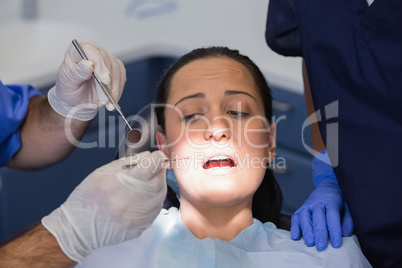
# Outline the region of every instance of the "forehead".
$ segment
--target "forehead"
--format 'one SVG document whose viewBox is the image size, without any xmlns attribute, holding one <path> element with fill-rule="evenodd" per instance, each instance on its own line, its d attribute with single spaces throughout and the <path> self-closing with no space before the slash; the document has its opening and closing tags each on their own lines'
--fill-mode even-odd
<svg viewBox="0 0 402 268">
<path fill-rule="evenodd" d="M 198 91 L 204 91 L 209 89 L 213 90 L 217 90 L 221 89 L 226 90 L 232 90 L 234 89 L 246 91 L 258 95 L 258 91 L 252 76 L 246 67 L 242 64 L 232 59 L 226 58 L 209 58 L 196 60 L 189 63 L 176 72 L 172 79 L 169 99 L 173 99 L 184 94 L 198 93 Z"/>
</svg>

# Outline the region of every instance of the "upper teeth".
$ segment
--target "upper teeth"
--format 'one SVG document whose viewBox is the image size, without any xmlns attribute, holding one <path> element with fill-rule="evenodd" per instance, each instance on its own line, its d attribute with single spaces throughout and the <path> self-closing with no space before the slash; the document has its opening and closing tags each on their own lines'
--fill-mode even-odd
<svg viewBox="0 0 402 268">
<path fill-rule="evenodd" d="M 212 160 L 217 160 L 230 159 L 229 157 L 225 156 L 216 156 L 209 159 Z"/>
</svg>

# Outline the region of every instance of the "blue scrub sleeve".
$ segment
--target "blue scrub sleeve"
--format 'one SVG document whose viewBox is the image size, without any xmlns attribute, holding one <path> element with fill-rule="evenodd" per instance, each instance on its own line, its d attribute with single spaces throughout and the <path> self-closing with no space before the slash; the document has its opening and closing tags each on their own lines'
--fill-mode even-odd
<svg viewBox="0 0 402 268">
<path fill-rule="evenodd" d="M 20 127 L 25 117 L 28 108 L 29 100 L 32 97 L 40 94 L 41 93 L 30 85 L 11 85 L 5 86 L 0 80 L 0 120 L 1 124 L 0 131 L 0 167 L 5 166 L 11 159 L 15 153 L 21 146 Z"/>
</svg>

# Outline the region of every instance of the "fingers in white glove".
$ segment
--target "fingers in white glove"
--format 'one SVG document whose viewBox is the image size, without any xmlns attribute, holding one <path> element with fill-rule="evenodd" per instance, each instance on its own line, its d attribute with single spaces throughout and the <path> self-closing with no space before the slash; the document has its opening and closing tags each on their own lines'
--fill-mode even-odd
<svg viewBox="0 0 402 268">
<path fill-rule="evenodd" d="M 111 64 L 110 56 L 108 52 L 104 50 L 96 44 L 91 42 L 81 42 L 80 45 L 84 51 L 89 61 L 93 67 L 93 71 L 102 82 L 106 84 L 110 84 L 110 75 L 109 77 L 110 72 L 107 66 L 110 66 Z M 78 52 L 74 46 L 70 44 L 66 53 L 65 60 L 70 61 L 75 64 L 77 64 L 82 61 L 85 61 Z"/>
<path fill-rule="evenodd" d="M 121 60 L 117 59 L 115 60 L 110 62 L 109 70 L 111 79 L 109 84 L 107 84 L 108 86 L 109 91 L 115 101 L 118 102 L 122 94 L 123 90 L 126 80 L 126 74 L 124 65 Z M 106 107 L 107 107 L 107 109 L 111 111 L 114 109 L 113 104 L 112 106 L 110 102 Z M 109 52 L 109 58 L 114 56 L 112 56 Z M 96 74 L 96 69 L 95 72 Z M 121 71 L 124 70 L 123 72 Z"/>
<path fill-rule="evenodd" d="M 161 151 L 150 152 L 148 151 L 140 153 L 136 156 L 134 161 L 138 161 L 137 165 L 130 169 L 122 169 L 123 165 L 129 165 L 132 160 L 128 157 L 113 161 L 107 165 L 102 167 L 95 171 L 101 178 L 103 173 L 108 173 L 112 170 L 115 170 L 115 178 L 107 180 L 99 181 L 98 187 L 91 187 L 91 191 L 87 195 L 95 198 L 88 201 L 97 204 L 102 210 L 102 212 L 111 217 L 118 219 L 126 225 L 130 225 L 133 214 L 133 209 L 138 209 L 138 206 L 133 205 L 131 210 L 127 204 L 127 200 L 134 199 L 138 200 L 137 203 L 147 202 L 147 209 L 150 211 L 157 210 L 156 214 L 162 209 L 163 201 L 165 197 L 167 189 L 166 182 L 166 173 L 162 166 L 166 157 Z M 145 211 L 144 206 L 140 209 Z M 87 183 L 94 183 L 89 181 Z"/>
<path fill-rule="evenodd" d="M 113 99 L 118 102 L 121 96 L 126 80 L 126 71 L 122 62 L 111 54 L 94 43 L 88 42 L 81 42 L 80 44 L 89 60 L 83 60 L 74 46 L 71 43 L 66 52 L 64 60 L 59 69 L 56 86 L 51 89 L 48 94 L 49 102 L 55 111 L 62 115 L 78 119 L 84 121 L 90 120 L 95 117 L 101 105 L 106 104 L 109 110 L 113 110 L 113 105 L 110 104 L 108 99 L 101 88 L 96 82 L 93 77 L 93 73 L 106 85 Z"/>
<path fill-rule="evenodd" d="M 146 208 L 148 210 L 148 214 L 144 221 L 140 220 L 136 218 L 135 226 L 141 226 L 141 231 L 142 231 L 149 227 L 152 223 L 148 218 L 156 218 L 163 206 L 163 202 L 166 196 L 167 189 L 166 174 L 166 170 L 163 168 L 166 157 L 161 151 L 157 151 L 141 155 L 140 162 L 133 168 L 129 169 L 125 169 L 117 173 L 117 178 L 126 189 L 137 193 L 137 199 L 146 200 L 147 204 Z M 132 224 L 132 215 L 136 212 L 125 207 L 113 211 L 120 211 L 119 213 L 123 220 L 128 222 L 128 226 Z M 114 195 L 114 203 L 119 204 L 119 199 L 123 198 L 120 202 L 124 202 L 124 197 L 121 195 Z M 131 160 L 126 159 L 119 165 L 129 165 Z M 134 211 L 138 209 L 138 206 L 133 206 Z M 137 189 L 141 189 L 140 193 Z M 145 209 L 143 206 L 141 210 Z M 127 191 L 128 194 L 132 193 Z"/>
<path fill-rule="evenodd" d="M 130 157 L 126 157 L 123 164 L 128 165 L 134 161 L 137 165 L 133 168 L 129 169 L 125 169 L 121 172 L 124 172 L 131 176 L 135 174 L 136 177 L 141 177 L 143 181 L 153 178 L 155 174 L 161 172 L 165 162 L 164 160 L 167 159 L 166 155 L 161 151 L 158 150 L 151 153 L 149 151 L 141 153 L 137 155 Z M 129 184 L 129 181 L 125 182 Z"/>
<path fill-rule="evenodd" d="M 127 158 L 116 160 L 94 171 L 73 191 L 64 204 L 47 216 L 42 219 L 43 225 L 54 235 L 65 254 L 73 260 L 80 262 L 91 252 L 100 247 L 117 244 L 139 236 L 146 228 L 150 226 L 161 210 L 166 196 L 166 174 L 163 164 L 166 157 L 161 151 L 152 152 L 145 152 L 138 155 L 137 159 L 140 163 L 131 169 L 122 169 L 123 165 L 129 164 L 131 159 Z"/>
<path fill-rule="evenodd" d="M 89 60 L 93 62 L 94 69 L 93 71 L 100 81 L 106 85 L 109 90 L 109 92 L 115 101 L 118 102 L 122 94 L 122 90 L 126 81 L 126 74 L 125 70 L 124 65 L 119 59 L 115 58 L 112 54 L 98 46 L 97 44 L 90 42 L 83 42 L 81 46 L 85 52 Z M 100 101 L 105 103 L 108 110 L 112 111 L 114 108 L 109 101 L 98 84 L 96 84 L 97 92 Z M 76 57 L 81 57 L 76 50 L 73 55 Z"/>
<path fill-rule="evenodd" d="M 92 78 L 93 68 L 93 62 L 86 60 L 82 60 L 77 63 L 73 62 L 68 59 L 67 59 L 64 64 L 69 66 L 70 67 L 66 67 L 66 75 L 65 79 L 70 79 L 64 83 L 68 83 L 77 87 L 81 86 L 84 82 Z M 75 92 L 71 92 L 72 95 Z"/>
</svg>

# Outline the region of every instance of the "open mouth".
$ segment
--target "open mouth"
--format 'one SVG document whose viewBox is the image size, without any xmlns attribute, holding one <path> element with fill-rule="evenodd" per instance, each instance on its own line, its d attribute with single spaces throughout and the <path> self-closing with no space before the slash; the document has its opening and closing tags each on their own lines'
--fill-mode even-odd
<svg viewBox="0 0 402 268">
<path fill-rule="evenodd" d="M 218 168 L 232 168 L 236 167 L 236 165 L 233 159 L 227 156 L 214 156 L 216 157 L 212 157 L 209 159 L 203 164 L 203 168 L 205 169 Z"/>
</svg>

